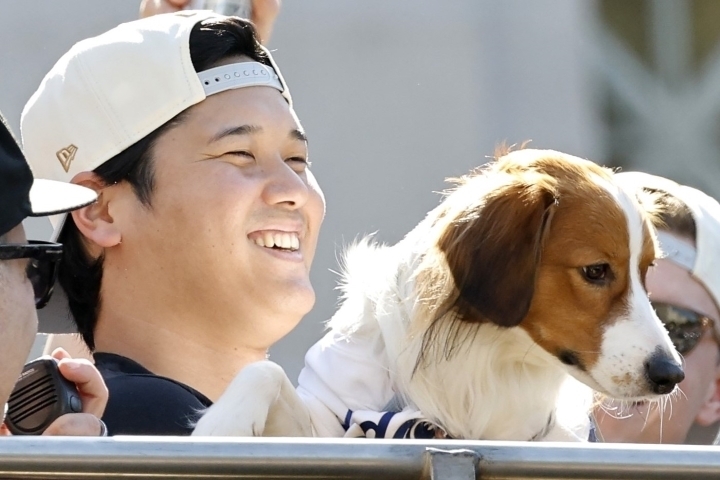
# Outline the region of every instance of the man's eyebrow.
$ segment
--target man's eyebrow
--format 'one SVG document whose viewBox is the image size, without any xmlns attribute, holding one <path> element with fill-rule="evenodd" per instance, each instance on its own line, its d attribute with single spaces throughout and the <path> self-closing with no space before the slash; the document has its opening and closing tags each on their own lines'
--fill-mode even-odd
<svg viewBox="0 0 720 480">
<path fill-rule="evenodd" d="M 228 128 L 218 133 L 211 138 L 208 143 L 213 143 L 218 141 L 228 136 L 241 135 L 247 135 L 258 132 L 262 131 L 262 127 L 251 125 L 241 125 Z"/>
<path fill-rule="evenodd" d="M 260 126 L 250 125 L 241 125 L 228 128 L 218 133 L 211 138 L 208 143 L 214 143 L 228 136 L 241 135 L 247 135 L 260 132 L 264 129 Z M 289 136 L 294 139 L 307 143 L 308 140 L 306 135 L 302 130 L 294 129 L 290 132 Z"/>
</svg>

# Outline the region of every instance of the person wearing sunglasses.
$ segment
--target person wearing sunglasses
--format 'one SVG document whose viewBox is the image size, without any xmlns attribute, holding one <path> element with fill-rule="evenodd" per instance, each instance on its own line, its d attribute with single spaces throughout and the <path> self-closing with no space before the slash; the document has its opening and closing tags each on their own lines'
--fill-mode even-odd
<svg viewBox="0 0 720 480">
<path fill-rule="evenodd" d="M 79 186 L 46 180 L 34 180 L 31 171 L 2 114 L 0 114 L 0 333 L 0 406 L 6 404 L 34 341 L 38 322 L 36 310 L 46 305 L 52 293 L 62 252 L 62 244 L 27 240 L 22 222 L 26 217 L 51 215 L 87 206 L 96 200 L 96 195 L 92 190 Z M 44 433 L 50 435 L 103 435 L 107 431 L 101 419 L 107 400 L 107 390 L 99 373 L 87 360 L 71 359 L 65 351 L 57 350 L 52 354 L 59 363 L 61 375 L 76 384 L 83 403 L 83 413 L 64 415 L 53 422 Z M 4 425 L 0 429 L 0 435 L 10 434 Z"/>
<path fill-rule="evenodd" d="M 666 402 L 656 403 L 641 402 L 621 404 L 605 401 L 595 409 L 596 433 L 598 439 L 607 442 L 650 443 L 710 443 L 712 436 L 702 440 L 690 436 L 691 431 L 700 431 L 720 421 L 720 312 L 718 306 L 720 298 L 720 203 L 697 189 L 681 185 L 664 178 L 637 172 L 618 173 L 618 179 L 635 191 L 650 213 L 658 230 L 657 237 L 663 255 L 647 273 L 646 284 L 652 303 L 659 318 L 665 325 L 675 347 L 684 359 L 685 380 L 679 384 L 679 389 Z"/>
</svg>

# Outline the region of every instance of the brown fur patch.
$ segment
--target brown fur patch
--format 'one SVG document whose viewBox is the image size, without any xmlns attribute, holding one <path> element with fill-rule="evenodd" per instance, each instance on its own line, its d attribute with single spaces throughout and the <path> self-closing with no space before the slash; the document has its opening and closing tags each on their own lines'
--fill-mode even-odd
<svg viewBox="0 0 720 480">
<path fill-rule="evenodd" d="M 628 386 L 634 384 L 636 380 L 630 372 L 627 372 L 621 376 L 616 375 L 611 377 L 612 382 L 620 386 Z"/>
</svg>

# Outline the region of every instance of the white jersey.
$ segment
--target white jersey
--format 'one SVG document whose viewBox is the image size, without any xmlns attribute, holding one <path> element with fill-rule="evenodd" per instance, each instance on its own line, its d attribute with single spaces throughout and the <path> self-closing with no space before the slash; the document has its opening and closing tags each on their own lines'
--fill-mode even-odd
<svg viewBox="0 0 720 480">
<path fill-rule="evenodd" d="M 410 438 L 433 438 L 440 430 L 424 418 L 419 411 L 406 407 L 393 390 L 388 367 L 384 343 L 380 337 L 370 338 L 355 334 L 349 338 L 330 331 L 325 337 L 310 348 L 305 359 L 306 364 L 299 377 L 298 392 L 308 407 L 318 436 L 327 437 Z"/>
</svg>

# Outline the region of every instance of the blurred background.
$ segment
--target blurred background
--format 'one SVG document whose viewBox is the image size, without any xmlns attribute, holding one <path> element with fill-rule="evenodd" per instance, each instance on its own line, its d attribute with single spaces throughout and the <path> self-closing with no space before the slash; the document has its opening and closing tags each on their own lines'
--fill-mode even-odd
<svg viewBox="0 0 720 480">
<path fill-rule="evenodd" d="M 297 329 L 272 350 L 271 355 L 294 380 L 302 367 L 304 351 L 322 335 L 323 324 L 336 310 L 337 259 L 344 245 L 361 235 L 377 231 L 378 240 L 395 243 L 437 203 L 446 177 L 459 175 L 485 162 L 499 142 L 518 143 L 531 139 L 530 147 L 557 149 L 611 166 L 650 171 L 720 196 L 720 21 L 719 0 L 456 0 L 445 2 L 426 0 L 285 0 L 270 45 L 293 94 L 296 110 L 308 134 L 313 169 L 326 195 L 328 208 L 313 271 L 318 303 Z M 137 17 L 139 0 L 0 0 L 0 106 L 18 137 L 21 109 L 51 66 L 75 42 Z M 53 311 L 42 311 L 42 329 L 56 332 L 68 328 Z M 51 230 L 44 220 L 29 222 L 30 237 L 47 238 Z"/>
</svg>

